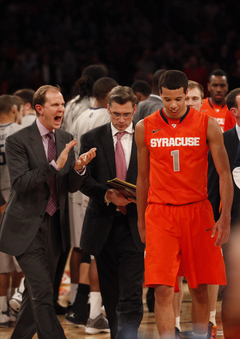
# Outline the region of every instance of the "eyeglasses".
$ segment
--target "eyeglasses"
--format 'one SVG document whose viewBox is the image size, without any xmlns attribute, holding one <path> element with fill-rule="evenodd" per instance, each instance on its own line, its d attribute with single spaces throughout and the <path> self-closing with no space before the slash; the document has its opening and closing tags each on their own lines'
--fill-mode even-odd
<svg viewBox="0 0 240 339">
<path fill-rule="evenodd" d="M 133 115 L 134 113 L 135 112 L 129 113 L 125 113 L 121 114 L 116 112 L 111 112 L 111 110 L 109 110 L 112 115 L 117 119 L 120 119 L 122 116 L 125 120 L 126 119 Z"/>
</svg>

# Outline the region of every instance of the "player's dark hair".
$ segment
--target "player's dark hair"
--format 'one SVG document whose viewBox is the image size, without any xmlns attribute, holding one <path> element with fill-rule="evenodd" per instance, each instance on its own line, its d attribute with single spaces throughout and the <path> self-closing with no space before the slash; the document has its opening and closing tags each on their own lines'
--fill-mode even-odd
<svg viewBox="0 0 240 339">
<path fill-rule="evenodd" d="M 159 91 L 162 92 L 162 87 L 166 88 L 170 90 L 173 90 L 180 89 L 182 86 L 185 94 L 186 93 L 188 86 L 188 79 L 185 73 L 182 72 L 177 70 L 167 70 L 169 71 L 165 71 L 161 76 L 159 80 Z"/>
<path fill-rule="evenodd" d="M 119 84 L 113 79 L 109 77 L 104 77 L 99 79 L 94 83 L 93 87 L 92 96 L 96 98 L 97 100 L 102 99 L 104 99 L 109 92 L 115 87 Z"/>
<path fill-rule="evenodd" d="M 24 103 L 22 99 L 19 97 L 11 95 L 5 94 L 0 96 L 0 114 L 4 113 L 5 114 L 9 114 L 11 111 L 13 106 L 16 105 L 19 112 L 21 108 L 21 107 Z"/>
<path fill-rule="evenodd" d="M 0 114 L 4 113 L 5 114 L 11 113 L 10 112 L 12 108 L 12 107 L 15 103 L 13 99 L 13 97 L 14 96 L 5 94 L 0 96 Z"/>
<path fill-rule="evenodd" d="M 85 97 L 90 98 L 92 95 L 93 86 L 95 82 L 99 79 L 103 77 L 107 77 L 107 71 L 103 66 L 99 65 L 90 65 L 85 68 L 82 72 L 81 78 L 78 79 L 75 83 L 78 89 L 78 91 L 80 98 L 75 102 L 79 102 Z"/>
<path fill-rule="evenodd" d="M 216 69 L 212 71 L 209 76 L 209 81 L 210 81 L 212 76 L 225 76 L 227 80 L 227 75 L 223 70 L 219 69 Z"/>
<path fill-rule="evenodd" d="M 149 96 L 151 93 L 151 88 L 148 82 L 147 82 L 143 80 L 138 80 L 134 82 L 131 86 L 131 87 L 134 92 L 134 93 L 139 92 L 146 96 Z"/>
</svg>

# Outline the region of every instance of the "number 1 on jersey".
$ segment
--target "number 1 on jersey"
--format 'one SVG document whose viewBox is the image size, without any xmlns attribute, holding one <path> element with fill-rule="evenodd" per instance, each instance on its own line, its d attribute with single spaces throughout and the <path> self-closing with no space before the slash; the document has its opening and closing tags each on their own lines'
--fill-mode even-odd
<svg viewBox="0 0 240 339">
<path fill-rule="evenodd" d="M 171 151 L 171 155 L 173 158 L 173 169 L 175 172 L 180 171 L 179 155 L 179 150 L 173 150 L 175 151 Z"/>
</svg>

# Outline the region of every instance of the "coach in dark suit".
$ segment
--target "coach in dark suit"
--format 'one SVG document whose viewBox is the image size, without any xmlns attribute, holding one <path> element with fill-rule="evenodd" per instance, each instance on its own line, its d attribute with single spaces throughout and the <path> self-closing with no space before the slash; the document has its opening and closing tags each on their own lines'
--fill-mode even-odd
<svg viewBox="0 0 240 339">
<path fill-rule="evenodd" d="M 121 144 L 123 148 L 125 158 L 121 163 L 125 162 L 127 170 L 125 181 L 136 184 L 137 174 L 137 151 L 134 137 L 133 118 L 136 108 L 136 98 L 132 91 L 129 87 L 118 86 L 111 90 L 108 99 L 108 111 L 112 122 L 89 131 L 81 137 L 81 153 L 88 151 L 94 144 L 97 149 L 96 158 L 87 166 L 91 174 L 83 184 L 81 191 L 90 198 L 86 212 L 83 227 L 81 241 L 81 248 L 87 252 L 95 255 L 99 277 L 100 288 L 111 331 L 111 339 L 137 338 L 137 331 L 142 319 L 143 312 L 142 301 L 143 266 L 143 256 L 144 246 L 140 239 L 137 226 L 137 212 L 135 200 L 126 197 L 118 190 L 109 188 L 107 181 L 118 176 L 119 160 L 117 155 L 118 133 L 126 132 L 121 139 Z"/>
<path fill-rule="evenodd" d="M 236 273 L 232 267 L 233 263 L 233 258 L 230 254 L 232 249 L 231 248 L 232 238 L 235 237 L 235 232 L 239 228 L 240 194 L 240 190 L 236 185 L 234 180 L 234 195 L 231 213 L 231 232 L 229 241 L 223 245 L 223 253 L 226 265 L 227 278 L 228 283 L 221 292 L 223 300 L 222 305 L 222 318 L 224 337 L 227 339 L 237 338 L 239 334 L 239 318 L 236 314 L 239 312 L 231 307 L 236 301 L 240 304 L 239 295 L 235 292 Z M 236 125 L 231 129 L 223 133 L 224 141 L 230 163 L 231 171 L 236 167 L 235 161 L 239 150 L 240 130 L 240 87 L 229 92 L 226 98 L 226 103 L 231 113 L 236 120 Z M 208 182 L 208 189 L 209 199 L 213 207 L 214 215 L 216 222 L 219 218 L 220 214 L 219 208 L 220 204 L 218 176 L 212 162 L 211 156 L 209 159 Z M 237 318 L 237 324 L 234 323 L 236 316 Z"/>
<path fill-rule="evenodd" d="M 0 232 L 0 250 L 9 254 L 15 256 L 26 277 L 26 285 L 17 323 L 12 336 L 15 339 L 23 338 L 30 339 L 36 331 L 39 339 L 46 339 L 65 338 L 63 330 L 56 316 L 53 305 L 52 285 L 55 273 L 56 266 L 62 245 L 65 246 L 68 233 L 67 192 L 77 191 L 87 176 L 83 167 L 94 157 L 94 149 L 82 156 L 75 162 L 74 152 L 72 148 L 76 143 L 70 134 L 59 129 L 65 111 L 63 96 L 57 87 L 47 85 L 39 88 L 34 95 L 34 104 L 39 118 L 30 126 L 23 129 L 7 138 L 6 143 L 6 159 L 11 178 L 12 188 L 8 204 L 3 215 Z"/>
</svg>

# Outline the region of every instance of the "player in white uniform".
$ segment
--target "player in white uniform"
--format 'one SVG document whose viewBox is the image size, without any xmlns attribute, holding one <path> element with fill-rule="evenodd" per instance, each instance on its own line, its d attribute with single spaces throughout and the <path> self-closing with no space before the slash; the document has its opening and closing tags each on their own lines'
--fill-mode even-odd
<svg viewBox="0 0 240 339">
<path fill-rule="evenodd" d="M 7 201 L 9 200 L 11 183 L 9 174 L 6 162 L 5 153 L 5 142 L 8 136 L 16 132 L 23 127 L 17 123 L 21 123 L 22 111 L 22 102 L 19 98 L 9 95 L 2 95 L 0 98 L 0 189 L 1 195 L 5 201 L 0 208 L 2 213 L 4 209 Z M 15 317 L 10 314 L 7 302 L 7 293 L 9 277 L 9 273 L 15 271 L 19 272 L 17 286 L 19 285 L 19 282 L 22 276 L 21 270 L 14 258 L 4 253 L 0 252 L 0 327 L 5 326 L 9 326 L 15 321 Z"/>
</svg>

